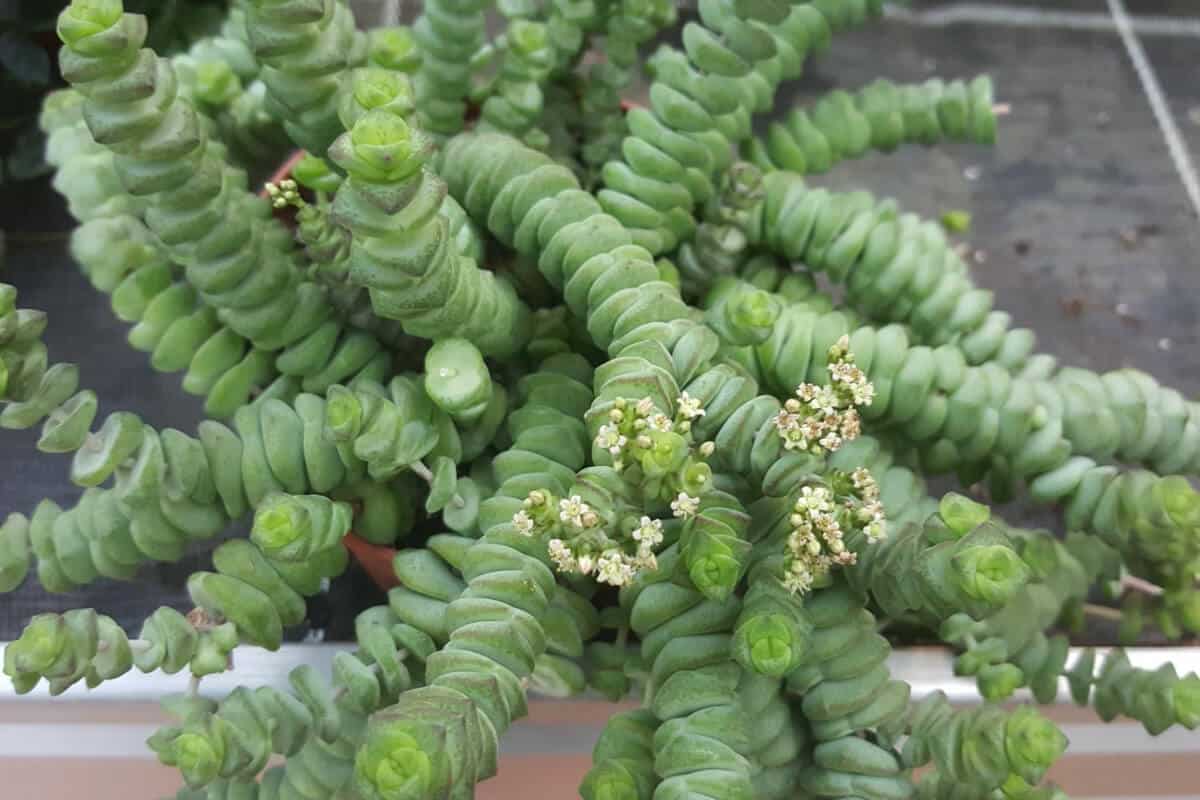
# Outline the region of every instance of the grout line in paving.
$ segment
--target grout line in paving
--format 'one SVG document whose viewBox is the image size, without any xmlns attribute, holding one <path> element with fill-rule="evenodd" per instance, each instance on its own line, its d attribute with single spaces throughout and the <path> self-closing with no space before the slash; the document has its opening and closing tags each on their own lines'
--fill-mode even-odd
<svg viewBox="0 0 1200 800">
<path fill-rule="evenodd" d="M 1147 57 L 1122 0 L 1107 0 L 1113 20 L 1151 107 L 1156 121 L 1165 141 L 1177 173 L 1181 179 L 1195 215 L 1200 219 L 1200 183 L 1188 149 L 1153 68 Z"/>
<path fill-rule="evenodd" d="M 890 4 L 886 7 L 886 15 L 891 18 L 929 27 L 941 27 L 965 23 L 983 24 L 1007 27 L 1061 28 L 1080 31 L 1119 32 L 1119 27 L 1108 13 L 1052 11 L 987 3 L 957 3 L 932 9 L 914 10 Z M 1127 14 L 1126 18 L 1132 30 L 1141 35 L 1184 37 L 1200 37 L 1200 19 L 1188 17 L 1149 15 L 1140 15 L 1130 20 Z"/>
</svg>

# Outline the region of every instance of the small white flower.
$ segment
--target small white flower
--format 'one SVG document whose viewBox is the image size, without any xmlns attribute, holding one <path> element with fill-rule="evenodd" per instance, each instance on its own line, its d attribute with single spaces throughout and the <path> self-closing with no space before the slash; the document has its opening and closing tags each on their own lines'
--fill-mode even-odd
<svg viewBox="0 0 1200 800">
<path fill-rule="evenodd" d="M 828 512 L 831 508 L 831 493 L 829 489 L 822 487 L 804 486 L 801 490 L 801 494 L 795 505 L 797 511 L 820 512 Z"/>
<path fill-rule="evenodd" d="M 829 432 L 819 440 L 819 444 L 825 449 L 832 452 L 840 448 L 843 441 L 841 436 L 835 432 Z"/>
<path fill-rule="evenodd" d="M 855 404 L 861 406 L 868 406 L 872 404 L 875 394 L 875 388 L 873 384 L 869 382 L 863 382 L 863 383 L 852 386 L 853 399 Z"/>
<path fill-rule="evenodd" d="M 702 408 L 698 398 L 692 398 L 685 390 L 678 399 L 679 414 L 687 419 L 692 420 L 705 415 L 706 411 Z"/>
<path fill-rule="evenodd" d="M 839 362 L 829 366 L 832 382 L 842 384 L 849 390 L 852 402 L 856 405 L 870 405 L 874 397 L 874 388 L 863 371 L 855 364 L 847 362 Z"/>
<path fill-rule="evenodd" d="M 522 510 L 515 513 L 512 519 L 513 524 L 519 533 L 526 536 L 533 536 L 534 521 L 526 511 Z"/>
<path fill-rule="evenodd" d="M 597 561 L 596 578 L 598 582 L 616 586 L 622 586 L 631 581 L 634 576 L 634 571 L 632 567 L 626 560 L 625 555 L 615 548 L 604 551 Z"/>
<path fill-rule="evenodd" d="M 562 522 L 580 528 L 584 527 L 584 516 L 590 511 L 590 507 L 584 503 L 579 495 L 573 495 L 569 498 L 560 500 L 559 505 L 559 517 Z"/>
<path fill-rule="evenodd" d="M 715 442 L 711 441 L 704 441 L 699 447 L 699 452 L 701 456 L 706 458 L 712 455 L 715 450 Z"/>
<path fill-rule="evenodd" d="M 684 492 L 680 492 L 675 500 L 671 502 L 670 507 L 675 517 L 682 518 L 688 518 L 694 515 L 698 509 L 699 499 L 690 496 Z"/>
<path fill-rule="evenodd" d="M 774 419 L 774 423 L 780 436 L 783 440 L 785 449 L 790 450 L 804 450 L 808 448 L 809 442 L 802 432 L 801 421 L 798 414 L 790 413 L 785 410 L 781 410 Z"/>
<path fill-rule="evenodd" d="M 614 456 L 618 455 L 627 442 L 627 438 L 621 434 L 615 425 L 607 424 L 600 427 L 595 440 L 596 445 L 608 451 Z"/>
<path fill-rule="evenodd" d="M 819 551 L 820 543 L 812 534 L 811 530 L 793 530 L 789 536 L 787 542 L 788 550 L 795 556 L 800 557 L 810 552 L 814 543 Z"/>
<path fill-rule="evenodd" d="M 815 416 L 811 416 L 804 419 L 798 426 L 802 438 L 808 440 L 815 440 L 820 438 L 831 423 L 826 421 L 828 419 Z M 831 420 L 837 418 L 827 418 Z"/>
<path fill-rule="evenodd" d="M 837 394 L 832 387 L 820 387 L 809 402 L 810 407 L 814 410 L 826 415 L 834 415 L 838 410 L 841 402 Z"/>
<path fill-rule="evenodd" d="M 859 489 L 863 489 L 875 483 L 874 479 L 870 471 L 864 467 L 858 467 L 851 472 L 851 479 L 854 486 Z"/>
<path fill-rule="evenodd" d="M 663 541 L 663 535 L 662 524 L 660 520 L 651 518 L 647 516 L 642 516 L 638 527 L 633 530 L 631 537 L 641 545 L 653 548 Z"/>
<path fill-rule="evenodd" d="M 579 572 L 584 575 L 589 575 L 595 567 L 596 561 L 592 555 L 581 555 L 576 560 Z"/>
<path fill-rule="evenodd" d="M 811 588 L 815 577 L 805 564 L 799 561 L 793 561 L 790 568 L 783 577 L 783 585 L 790 592 L 797 595 L 807 593 Z"/>
<path fill-rule="evenodd" d="M 551 559 L 560 571 L 566 573 L 574 572 L 578 570 L 578 565 L 571 551 L 562 540 L 557 539 L 551 539 L 548 543 L 548 552 Z"/>
<path fill-rule="evenodd" d="M 673 428 L 673 424 L 672 420 L 662 413 L 654 413 L 648 420 L 648 425 L 649 429 L 662 432 L 670 432 Z"/>
<path fill-rule="evenodd" d="M 796 388 L 795 393 L 799 400 L 807 403 L 812 401 L 817 395 L 820 389 L 816 384 L 806 383 L 801 383 Z"/>
<path fill-rule="evenodd" d="M 636 413 L 640 416 L 645 417 L 649 416 L 652 412 L 654 407 L 652 401 L 649 397 L 645 397 L 638 402 L 635 408 Z"/>
<path fill-rule="evenodd" d="M 837 519 L 833 514 L 825 512 L 816 512 L 813 516 L 816 527 L 823 533 L 821 534 L 828 539 L 832 537 L 840 537 L 842 534 L 840 526 Z"/>
<path fill-rule="evenodd" d="M 651 571 L 657 570 L 658 566 L 655 554 L 648 550 L 639 550 L 635 566 L 637 569 Z"/>
<path fill-rule="evenodd" d="M 841 418 L 841 422 L 840 431 L 843 441 L 851 441 L 857 438 L 861 432 L 861 420 L 857 411 L 853 408 L 845 411 Z"/>
<path fill-rule="evenodd" d="M 872 521 L 864 527 L 864 532 L 870 542 L 874 543 L 887 538 L 887 525 L 886 520 L 882 514 L 878 514 L 873 517 Z"/>
</svg>

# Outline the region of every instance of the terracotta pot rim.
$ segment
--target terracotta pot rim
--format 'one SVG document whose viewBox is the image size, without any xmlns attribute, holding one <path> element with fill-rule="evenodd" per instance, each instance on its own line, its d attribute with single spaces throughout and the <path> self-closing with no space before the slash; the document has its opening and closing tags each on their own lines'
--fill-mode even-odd
<svg viewBox="0 0 1200 800">
<path fill-rule="evenodd" d="M 298 149 L 293 151 L 283 163 L 278 166 L 257 193 L 259 197 L 265 198 L 267 195 L 266 184 L 277 184 L 289 177 L 297 164 L 304 158 L 306 154 L 304 150 Z"/>
<path fill-rule="evenodd" d="M 343 538 L 343 542 L 356 562 L 363 568 L 379 588 L 385 592 L 400 585 L 392 566 L 397 550 L 391 547 L 371 543 L 350 531 Z"/>
</svg>

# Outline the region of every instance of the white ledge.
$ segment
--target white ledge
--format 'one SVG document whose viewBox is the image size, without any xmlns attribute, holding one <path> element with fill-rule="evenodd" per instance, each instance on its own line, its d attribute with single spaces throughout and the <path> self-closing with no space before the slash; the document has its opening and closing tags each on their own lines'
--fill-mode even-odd
<svg viewBox="0 0 1200 800">
<path fill-rule="evenodd" d="M 243 645 L 234 652 L 234 670 L 204 678 L 200 685 L 201 694 L 219 699 L 239 686 L 269 686 L 284 690 L 288 688 L 287 676 L 290 669 L 309 663 L 322 674 L 329 675 L 334 654 L 351 648 L 351 644 L 289 644 L 273 652 Z M 917 698 L 941 689 L 955 703 L 978 702 L 979 696 L 973 679 L 953 675 L 953 652 L 937 648 L 913 648 L 895 651 L 889 660 L 893 676 L 910 684 Z M 159 672 L 143 674 L 135 670 L 90 690 L 80 682 L 56 699 L 63 701 L 156 701 L 164 695 L 188 690 L 188 672 L 167 675 Z M 1124 649 L 1134 666 L 1152 670 L 1168 663 L 1174 664 L 1178 673 L 1200 672 L 1200 647 L 1136 647 Z M 28 694 L 18 696 L 9 677 L 0 673 L 0 702 L 44 701 L 50 696 L 44 681 Z M 1059 702 L 1070 702 L 1064 679 L 1060 683 Z M 1068 663 L 1073 663 L 1083 648 L 1071 648 Z M 1098 658 L 1111 648 L 1096 648 Z M 1028 695 L 1017 694 L 1018 700 Z M 6 643 L 0 646 L 1 656 Z"/>
</svg>

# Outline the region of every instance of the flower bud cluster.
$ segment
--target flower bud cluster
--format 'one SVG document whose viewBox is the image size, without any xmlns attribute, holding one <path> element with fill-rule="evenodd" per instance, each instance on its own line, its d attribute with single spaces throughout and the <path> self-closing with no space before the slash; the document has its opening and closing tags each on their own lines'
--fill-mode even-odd
<svg viewBox="0 0 1200 800">
<path fill-rule="evenodd" d="M 302 207 L 305 203 L 299 192 L 296 180 L 286 179 L 277 184 L 268 182 L 264 186 L 264 190 L 268 196 L 273 207 L 277 209 L 282 209 L 289 206 Z"/>
<path fill-rule="evenodd" d="M 876 481 L 868 470 L 861 467 L 848 474 L 834 471 L 829 485 L 807 485 L 802 487 L 793 507 L 789 520 L 791 531 L 787 539 L 783 583 L 793 594 L 807 593 L 817 580 L 835 566 L 849 566 L 857 563 L 857 554 L 846 546 L 846 539 L 851 533 L 861 532 L 870 544 L 886 538 L 887 526 Z"/>
<path fill-rule="evenodd" d="M 788 399 L 775 419 L 776 427 L 786 449 L 810 452 L 817 455 L 835 451 L 845 442 L 857 438 L 861 431 L 861 419 L 857 408 L 872 404 L 875 390 L 863 371 L 854 363 L 854 355 L 849 349 L 849 337 L 843 336 L 829 349 L 829 370 L 832 383 L 822 386 L 804 382 L 796 388 L 796 397 Z"/>
</svg>

